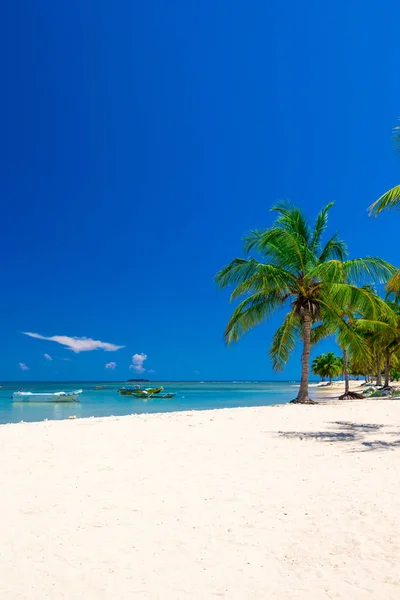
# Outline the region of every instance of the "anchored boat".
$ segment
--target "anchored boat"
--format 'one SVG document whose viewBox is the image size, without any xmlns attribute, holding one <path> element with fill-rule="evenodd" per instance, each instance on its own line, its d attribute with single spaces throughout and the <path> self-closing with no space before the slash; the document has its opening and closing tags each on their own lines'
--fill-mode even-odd
<svg viewBox="0 0 400 600">
<path fill-rule="evenodd" d="M 32 392 L 21 392 L 23 391 L 14 392 L 12 397 L 13 401 L 26 402 L 78 402 L 80 394 L 84 391 L 81 389 L 71 392 L 63 392 L 65 391 L 55 392 L 40 393 Z"/>
<path fill-rule="evenodd" d="M 134 388 L 121 388 L 118 390 L 120 394 L 124 396 L 129 395 L 133 395 L 137 397 L 147 397 L 151 396 L 156 395 L 163 391 L 164 387 L 142 389 L 138 386 Z"/>
</svg>

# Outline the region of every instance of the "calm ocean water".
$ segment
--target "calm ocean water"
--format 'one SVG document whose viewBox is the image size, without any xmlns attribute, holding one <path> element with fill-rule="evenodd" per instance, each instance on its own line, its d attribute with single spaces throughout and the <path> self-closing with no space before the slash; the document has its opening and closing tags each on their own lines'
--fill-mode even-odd
<svg viewBox="0 0 400 600">
<path fill-rule="evenodd" d="M 120 396 L 117 389 L 127 383 L 86 383 L 79 382 L 57 383 L 19 383 L 3 383 L 0 389 L 0 423 L 8 423 L 24 421 L 29 422 L 42 421 L 46 419 L 65 419 L 74 415 L 79 418 L 93 416 L 98 417 L 139 413 L 165 412 L 253 406 L 262 406 L 286 403 L 295 398 L 297 390 L 296 382 L 268 382 L 170 383 L 161 383 L 165 390 L 178 393 L 174 399 L 158 399 L 154 397 L 146 401 L 133 397 Z M 13 402 L 10 397 L 15 390 L 39 392 L 54 391 L 71 391 L 77 389 L 83 389 L 80 403 L 29 403 Z M 95 385 L 104 385 L 105 389 L 95 390 Z M 144 385 L 158 386 L 157 381 Z"/>
</svg>

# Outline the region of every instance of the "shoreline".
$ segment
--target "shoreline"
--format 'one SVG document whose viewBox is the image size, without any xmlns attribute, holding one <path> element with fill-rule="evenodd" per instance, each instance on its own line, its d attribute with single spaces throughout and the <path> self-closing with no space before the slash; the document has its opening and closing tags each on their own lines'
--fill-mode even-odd
<svg viewBox="0 0 400 600">
<path fill-rule="evenodd" d="M 82 416 L 74 415 L 59 419 L 48 418 L 36 421 L 26 421 L 24 420 L 4 423 L 0 423 L 0 432 L 2 427 L 7 427 L 11 425 L 31 425 L 57 423 L 68 421 L 90 421 L 117 420 L 125 418 L 140 417 L 147 417 L 161 415 L 187 415 L 191 416 L 195 413 L 209 413 L 214 411 L 218 411 L 248 409 L 259 409 L 280 408 L 288 406 L 296 406 L 290 400 L 281 403 L 251 406 L 220 407 L 192 409 L 152 412 L 133 412 L 128 414 L 116 415 L 92 416 Z M 317 384 L 310 384 L 310 397 L 316 401 L 316 406 L 323 405 L 351 403 L 355 401 L 354 399 L 340 400 L 339 397 L 344 391 L 344 381 L 333 381 L 332 384 L 321 385 Z M 360 381 L 350 380 L 350 390 L 362 393 L 363 389 L 369 386 L 360 386 Z M 388 400 L 387 396 L 376 396 L 373 398 L 366 397 L 363 399 L 358 399 L 357 402 L 364 402 L 372 400 Z M 36 406 L 31 402 L 30 407 Z M 306 405 L 296 405 L 304 407 Z M 295 398 L 295 391 L 293 395 Z"/>
<path fill-rule="evenodd" d="M 5 493 L 0 499 L 4 526 L 0 543 L 0 589 L 3 597 L 39 600 L 45 597 L 97 600 L 123 600 L 134 596 L 147 600 L 200 600 L 217 597 L 233 600 L 296 599 L 384 600 L 400 595 L 398 570 L 400 510 L 398 457 L 400 450 L 400 400 L 367 400 L 324 402 L 315 406 L 283 405 L 92 418 L 13 424 L 0 429 L 0 457 Z"/>
</svg>

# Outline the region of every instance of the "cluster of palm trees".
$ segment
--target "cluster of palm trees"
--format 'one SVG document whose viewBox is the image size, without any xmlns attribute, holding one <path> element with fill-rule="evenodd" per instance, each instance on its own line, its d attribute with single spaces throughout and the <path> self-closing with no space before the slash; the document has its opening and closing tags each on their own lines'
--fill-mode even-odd
<svg viewBox="0 0 400 600">
<path fill-rule="evenodd" d="M 271 228 L 249 231 L 244 240 L 244 247 L 247 258 L 237 258 L 216 274 L 216 282 L 219 287 L 233 286 L 231 300 L 242 299 L 233 312 L 225 331 L 226 344 L 236 342 L 246 332 L 280 310 L 284 310 L 281 324 L 273 336 L 270 353 L 274 370 L 283 370 L 297 342 L 302 340 L 301 375 L 300 387 L 295 403 L 313 403 L 309 396 L 310 347 L 325 337 L 335 336 L 342 353 L 341 367 L 345 381 L 345 392 L 341 398 L 358 396 L 349 390 L 349 358 L 353 369 L 362 374 L 376 374 L 378 383 L 389 386 L 390 370 L 400 365 L 400 272 L 391 264 L 378 257 L 348 259 L 346 244 L 335 234 L 324 242 L 332 202 L 322 209 L 311 227 L 301 209 L 281 202 L 272 208 L 278 215 Z M 381 197 L 369 210 L 376 215 L 385 208 L 400 205 L 400 186 Z M 248 257 L 253 251 L 257 257 Z M 334 372 L 333 363 L 330 372 Z"/>
</svg>

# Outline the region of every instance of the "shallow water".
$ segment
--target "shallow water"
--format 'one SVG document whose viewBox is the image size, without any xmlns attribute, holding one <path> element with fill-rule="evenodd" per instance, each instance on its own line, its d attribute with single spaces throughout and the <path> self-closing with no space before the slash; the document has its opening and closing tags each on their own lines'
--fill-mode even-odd
<svg viewBox="0 0 400 600">
<path fill-rule="evenodd" d="M 177 392 L 174 399 L 159 399 L 155 396 L 147 401 L 133 397 L 119 395 L 117 387 L 126 386 L 126 382 L 118 383 L 86 383 L 79 382 L 57 383 L 20 383 L 3 383 L 0 389 L 0 423 L 43 421 L 47 419 L 66 419 L 71 416 L 82 417 L 96 417 L 124 415 L 135 413 L 147 413 L 213 409 L 252 406 L 263 406 L 287 403 L 296 396 L 297 386 L 295 382 L 235 382 L 201 383 L 175 382 L 163 383 L 151 382 L 151 386 L 163 385 L 165 391 Z M 18 390 L 42 392 L 51 391 L 70 391 L 83 388 L 79 403 L 31 403 L 13 402 L 11 398 L 13 392 Z M 99 384 L 104 385 L 105 389 L 95 390 L 94 386 Z"/>
</svg>

